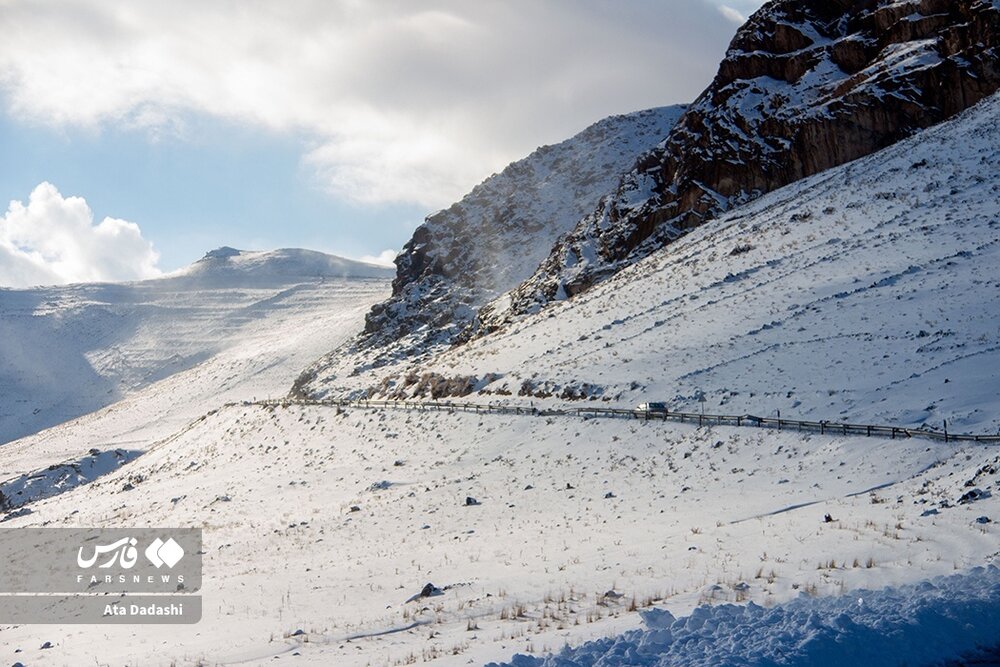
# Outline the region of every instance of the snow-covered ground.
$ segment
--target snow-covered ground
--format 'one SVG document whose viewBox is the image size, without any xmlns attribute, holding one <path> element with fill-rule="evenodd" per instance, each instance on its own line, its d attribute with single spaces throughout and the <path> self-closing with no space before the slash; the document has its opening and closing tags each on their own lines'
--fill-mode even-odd
<svg viewBox="0 0 1000 667">
<path fill-rule="evenodd" d="M 644 400 L 662 400 L 679 410 L 792 417 L 917 426 L 961 432 L 997 433 L 1000 428 L 1000 284 L 995 267 L 1000 263 L 1000 97 L 991 98 L 954 120 L 871 156 L 783 188 L 704 226 L 596 288 L 414 368 L 396 371 L 395 383 L 379 394 L 411 395 L 420 384 L 404 385 L 405 376 L 476 377 L 480 391 L 500 399 L 588 396 L 629 408 Z M 329 385 L 342 389 L 348 380 L 338 378 Z M 349 378 L 360 389 L 366 377 Z"/>
<path fill-rule="evenodd" d="M 282 327 L 293 333 L 300 327 L 289 321 L 300 316 L 305 324 L 317 313 L 370 306 L 386 293 L 391 270 L 311 251 L 289 249 L 266 252 L 242 252 L 225 247 L 208 253 L 205 258 L 165 278 L 125 284 L 101 283 L 0 291 L 0 444 L 107 406 L 140 389 L 240 346 L 242 357 L 252 357 L 254 340 L 269 337 Z M 272 336 L 301 369 L 325 350 L 321 345 L 304 350 L 290 341 L 281 344 L 282 335 Z M 231 373 L 245 381 L 254 373 Z M 272 381 L 267 389 L 278 390 Z"/>
<path fill-rule="evenodd" d="M 543 659 L 519 655 L 505 667 L 590 667 L 596 664 L 608 665 L 709 667 L 784 664 L 836 667 L 847 664 L 891 666 L 956 663 L 956 655 L 975 664 L 996 664 L 1000 657 L 1000 569 L 992 566 L 900 588 L 876 591 L 854 591 L 849 595 L 830 598 L 803 598 L 769 610 L 753 603 L 743 606 L 698 607 L 692 615 L 676 620 L 669 612 L 654 610 L 642 613 L 647 630 L 632 631 L 616 638 L 597 641 Z"/>
<path fill-rule="evenodd" d="M 435 664 L 480 664 L 526 652 L 542 653 L 639 626 L 637 610 L 659 605 L 680 616 L 700 603 L 753 601 L 765 607 L 802 595 L 828 595 L 926 579 L 986 563 L 1000 551 L 996 523 L 978 523 L 979 517 L 1000 518 L 1000 458 L 995 448 L 909 441 L 813 436 L 757 429 L 706 428 L 658 422 L 437 412 L 235 405 L 215 412 L 178 437 L 88 485 L 28 506 L 34 511 L 4 525 L 142 526 L 203 526 L 205 530 L 205 618 L 196 626 L 71 627 L 27 626 L 0 629 L 0 643 L 26 664 L 163 664 L 272 664 L 275 655 L 314 665 L 391 665 L 434 660 Z M 443 590 L 443 595 L 405 603 L 428 582 Z M 959 502 L 974 487 L 978 500 Z"/>
<path fill-rule="evenodd" d="M 31 434 L 0 446 L 0 490 L 14 502 L 92 478 L 181 429 L 186 423 L 225 402 L 285 394 L 301 369 L 357 332 L 370 305 L 388 295 L 388 270 L 307 251 L 285 250 L 203 260 L 171 277 L 122 285 L 102 284 L 0 291 L 0 442 Z M 52 471 L 49 465 L 70 463 Z"/>
</svg>

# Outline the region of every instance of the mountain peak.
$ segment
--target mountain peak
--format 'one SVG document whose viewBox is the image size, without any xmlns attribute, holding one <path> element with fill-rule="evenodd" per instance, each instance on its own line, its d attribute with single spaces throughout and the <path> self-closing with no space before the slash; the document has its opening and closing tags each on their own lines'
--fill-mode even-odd
<svg viewBox="0 0 1000 667">
<path fill-rule="evenodd" d="M 317 251 L 297 248 L 283 248 L 266 251 L 240 250 L 226 245 L 207 252 L 201 259 L 173 274 L 169 278 L 193 278 L 214 280 L 245 281 L 298 278 L 307 279 L 336 278 L 391 278 L 394 272 L 391 268 L 345 258 Z"/>
<path fill-rule="evenodd" d="M 775 0 L 754 14 L 735 36 L 713 82 L 684 114 L 662 145 L 641 158 L 616 189 L 559 244 L 528 281 L 511 294 L 510 306 L 482 314 L 480 330 L 491 330 L 548 302 L 575 295 L 729 209 L 798 180 L 867 155 L 957 114 L 1000 89 L 1000 73 L 995 65 L 1000 54 L 1000 5 L 982 0 L 920 0 L 889 2 L 882 0 L 839 0 L 821 3 Z"/>
<path fill-rule="evenodd" d="M 395 355 L 426 352 L 432 345 L 452 342 L 483 304 L 529 277 L 555 241 L 595 205 L 599 197 L 616 185 L 620 173 L 630 168 L 636 156 L 650 149 L 664 138 L 686 107 L 675 105 L 608 117 L 595 123 L 566 141 L 540 148 L 485 180 L 458 202 L 430 216 L 417 229 L 396 260 L 398 269 L 391 299 L 374 307 L 366 320 L 366 336 L 361 345 L 370 349 L 391 346 Z M 384 348 L 377 363 L 387 360 Z"/>
<path fill-rule="evenodd" d="M 232 257 L 241 255 L 243 251 L 227 246 L 223 246 L 209 251 L 204 255 L 203 260 L 218 259 L 226 259 Z"/>
</svg>

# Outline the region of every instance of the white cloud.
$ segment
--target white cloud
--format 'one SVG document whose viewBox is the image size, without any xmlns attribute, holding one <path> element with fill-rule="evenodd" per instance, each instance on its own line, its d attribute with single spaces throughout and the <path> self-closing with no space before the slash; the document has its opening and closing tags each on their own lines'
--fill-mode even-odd
<svg viewBox="0 0 1000 667">
<path fill-rule="evenodd" d="M 747 18 L 764 4 L 764 0 L 710 0 L 717 6 L 724 17 L 736 24 L 741 25 L 746 22 Z"/>
<path fill-rule="evenodd" d="M 543 143 L 555 142 L 605 115 L 693 99 L 709 82 L 734 28 L 707 0 L 610 2 L 604 0 L 494 1 L 317 0 L 281 4 L 264 0 L 106 2 L 102 0 L 0 0 L 0 81 L 11 115 L 44 124 L 101 127 L 110 123 L 143 129 L 160 138 L 182 129 L 184 114 L 202 113 L 261 128 L 309 137 L 306 163 L 314 167 L 322 185 L 356 202 L 402 201 L 445 206 L 484 177 Z"/>
<path fill-rule="evenodd" d="M 723 16 L 737 24 L 741 25 L 746 22 L 746 17 L 736 9 L 727 5 L 720 5 L 719 10 Z"/>
<path fill-rule="evenodd" d="M 12 200 L 7 211 L 0 219 L 0 285 L 10 287 L 97 281 L 119 281 L 155 277 L 161 273 L 157 268 L 158 254 L 143 237 L 136 223 L 107 217 L 95 226 L 92 211 L 83 198 L 62 196 L 53 184 L 43 182 L 32 191 L 27 205 Z"/>
<path fill-rule="evenodd" d="M 398 254 L 397 250 L 388 249 L 383 251 L 378 256 L 366 255 L 359 258 L 359 261 L 383 266 L 392 267 L 394 266 L 393 262 Z"/>
</svg>

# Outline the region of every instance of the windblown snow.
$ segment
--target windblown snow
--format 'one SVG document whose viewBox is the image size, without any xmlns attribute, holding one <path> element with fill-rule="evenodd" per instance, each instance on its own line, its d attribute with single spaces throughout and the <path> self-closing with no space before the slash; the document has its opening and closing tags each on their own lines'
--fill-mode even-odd
<svg viewBox="0 0 1000 667">
<path fill-rule="evenodd" d="M 220 249 L 171 277 L 126 284 L 83 284 L 58 287 L 0 291 L 0 442 L 17 440 L 0 446 L 0 491 L 14 507 L 88 482 L 125 463 L 208 410 L 228 401 L 255 399 L 284 393 L 301 369 L 331 347 L 339 345 L 356 331 L 370 305 L 388 294 L 388 270 L 310 251 L 282 250 L 264 253 Z"/>
<path fill-rule="evenodd" d="M 235 385 L 260 381 L 259 397 L 285 389 L 298 371 L 325 350 L 321 345 L 336 343 L 336 335 L 323 340 L 322 331 L 332 323 L 315 320 L 365 308 L 385 295 L 391 270 L 311 251 L 286 249 L 269 252 L 249 252 L 221 247 L 194 264 L 166 278 L 123 284 L 101 283 L 0 291 L 0 444 L 105 407 L 149 385 L 202 364 L 214 365 L 218 383 L 209 394 L 222 397 Z M 274 343 L 279 349 L 259 357 Z"/>
<path fill-rule="evenodd" d="M 477 308 L 529 277 L 558 237 L 568 231 L 609 190 L 615 187 L 621 173 L 629 169 L 640 154 L 656 145 L 671 129 L 686 107 L 675 105 L 613 116 L 601 120 L 557 145 L 544 146 L 484 181 L 454 205 L 427 217 L 396 259 L 398 269 L 391 298 L 377 305 L 368 316 L 364 335 L 353 349 L 338 349 L 310 370 L 328 381 L 359 368 L 383 365 L 394 359 L 424 356 L 451 343 L 470 322 Z"/>
</svg>

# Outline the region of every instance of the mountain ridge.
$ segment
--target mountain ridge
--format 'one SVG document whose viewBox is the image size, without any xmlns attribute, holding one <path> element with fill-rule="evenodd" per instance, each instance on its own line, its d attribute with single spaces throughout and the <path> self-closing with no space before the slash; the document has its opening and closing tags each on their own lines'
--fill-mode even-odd
<svg viewBox="0 0 1000 667">
<path fill-rule="evenodd" d="M 0 401 L 0 444 L 101 409 L 173 377 L 204 372 L 217 377 L 209 396 L 222 396 L 241 383 L 232 378 L 237 371 L 251 376 L 246 383 L 273 393 L 290 385 L 301 368 L 323 353 L 322 340 L 339 345 L 347 335 L 340 331 L 323 331 L 323 321 L 335 326 L 362 320 L 357 308 L 367 309 L 386 294 L 391 270 L 312 251 L 293 249 L 253 252 L 225 248 L 210 251 L 205 258 L 171 275 L 125 283 L 82 283 L 58 286 L 0 290 L 0 385 L 5 400 Z M 253 355 L 239 352 L 270 334 L 276 339 Z"/>
<path fill-rule="evenodd" d="M 650 400 L 667 402 L 671 409 L 865 423 L 989 433 L 1000 427 L 996 314 L 990 305 L 1000 298 L 1000 284 L 990 272 L 998 257 L 996 192 L 1000 191 L 1000 93 L 948 121 L 871 155 L 783 187 L 731 211 L 631 265 L 596 287 L 391 375 L 369 379 L 365 396 L 406 400 L 467 396 L 501 402 L 595 401 L 625 408 Z"/>
<path fill-rule="evenodd" d="M 206 253 L 203 257 L 189 265 L 155 280 L 186 278 L 229 278 L 234 280 L 276 278 L 387 278 L 393 276 L 391 268 L 318 251 L 299 248 L 281 248 L 265 251 L 242 250 L 226 246 L 221 246 Z"/>
<path fill-rule="evenodd" d="M 959 112 L 1000 88 L 1000 6 L 994 0 L 895 0 L 840 0 L 828 3 L 802 3 L 797 0 L 777 0 L 764 6 L 738 31 L 712 83 L 682 117 L 661 146 L 641 157 L 632 171 L 622 177 L 621 185 L 556 245 L 532 276 L 503 299 L 482 309 L 469 336 L 496 329 L 552 301 L 577 294 L 732 207 L 801 178 L 867 155 Z"/>
<path fill-rule="evenodd" d="M 455 342 L 482 305 L 527 279 L 558 237 L 577 222 L 634 162 L 635 157 L 660 142 L 686 107 L 674 105 L 607 117 L 561 143 L 541 147 L 487 179 L 455 204 L 426 218 L 395 259 L 397 270 L 390 299 L 374 306 L 366 318 L 365 330 L 351 345 L 331 352 L 304 372 L 293 388 L 294 395 L 308 395 L 316 377 L 351 376 L 376 368 L 422 358 Z"/>
</svg>

